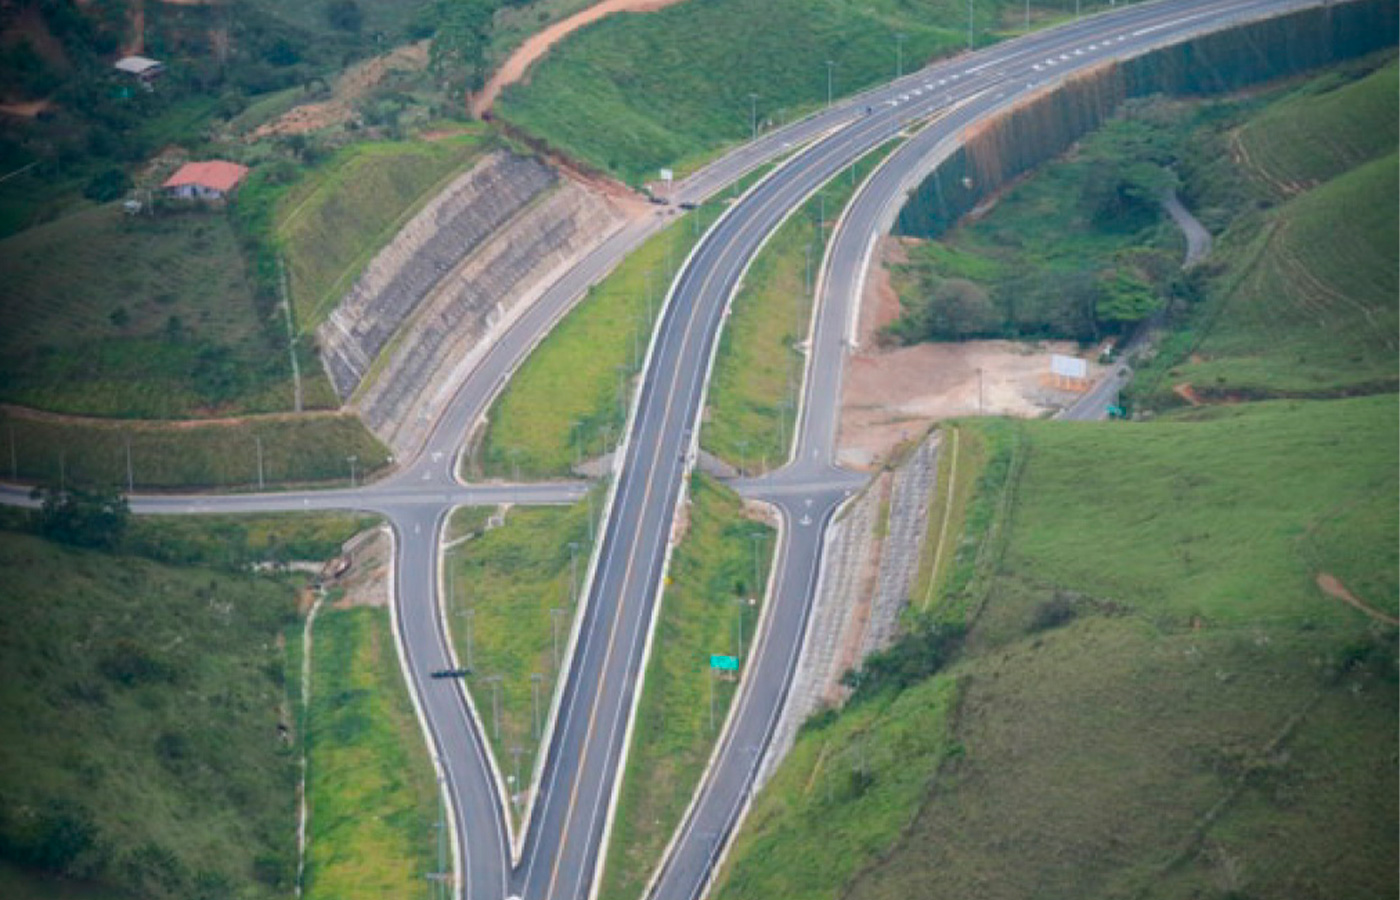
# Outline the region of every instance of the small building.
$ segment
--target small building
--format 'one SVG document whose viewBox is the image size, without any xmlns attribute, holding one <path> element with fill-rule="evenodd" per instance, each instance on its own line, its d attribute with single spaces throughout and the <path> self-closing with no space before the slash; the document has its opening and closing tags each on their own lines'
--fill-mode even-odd
<svg viewBox="0 0 1400 900">
<path fill-rule="evenodd" d="M 116 70 L 139 80 L 149 87 L 151 83 L 165 72 L 164 64 L 156 60 L 141 56 L 129 56 L 121 58 L 113 65 Z"/>
<path fill-rule="evenodd" d="M 239 164 L 218 160 L 186 163 L 161 185 L 168 196 L 185 199 L 212 200 L 218 201 L 228 199 L 248 174 L 249 169 Z"/>
<path fill-rule="evenodd" d="M 1057 354 L 1052 354 L 1050 364 L 1049 382 L 1052 386 L 1062 390 L 1081 392 L 1087 391 L 1091 385 L 1087 363 L 1084 359 Z"/>
</svg>

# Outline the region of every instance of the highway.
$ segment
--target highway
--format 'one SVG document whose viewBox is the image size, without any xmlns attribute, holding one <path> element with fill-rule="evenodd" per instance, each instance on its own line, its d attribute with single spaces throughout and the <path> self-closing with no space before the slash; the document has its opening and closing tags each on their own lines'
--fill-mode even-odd
<svg viewBox="0 0 1400 900">
<path fill-rule="evenodd" d="M 1312 4 L 1308 3 L 1156 3 L 1096 17 L 997 47 L 971 58 L 930 67 L 902 84 L 894 98 L 911 107 L 931 97 L 923 116 L 933 115 L 932 122 L 902 144 L 861 186 L 833 235 L 820 274 L 800 418 L 789 464 L 768 477 L 740 480 L 733 485 L 745 496 L 766 500 L 780 509 L 784 526 L 775 562 L 774 582 L 753 657 L 747 662 L 740 694 L 703 783 L 648 890 L 648 897 L 685 900 L 702 896 L 744 812 L 799 657 L 808 611 L 820 568 L 823 527 L 858 480 L 833 466 L 843 362 L 876 238 L 889 230 L 907 194 L 957 147 L 966 128 L 1069 73 L 1179 40 L 1185 35 Z M 819 144 L 802 155 L 813 160 L 803 168 L 814 181 L 831 172 L 821 163 Z M 1125 369 L 1096 388 L 1095 398 L 1115 396 Z M 853 133 L 875 131 L 876 124 L 848 129 Z M 889 118 L 908 116 L 891 105 Z M 876 147 L 881 140 L 873 134 L 865 149 Z M 1087 416 L 1090 404 L 1084 403 L 1078 414 Z"/>
<path fill-rule="evenodd" d="M 762 137 L 676 186 L 676 202 L 697 202 L 755 167 L 809 141 L 729 208 L 708 232 L 676 277 L 650 347 L 619 454 L 559 697 L 547 728 L 548 748 L 524 834 L 511 838 L 500 771 L 485 748 L 480 719 L 457 681 L 429 679 L 433 669 L 456 666 L 439 606 L 441 532 L 451 508 L 468 503 L 570 503 L 585 492 L 584 484 L 467 485 L 458 476 L 460 450 L 516 367 L 590 285 L 670 219 L 665 212 L 622 230 L 561 279 L 503 335 L 464 380 L 419 453 L 388 478 L 352 489 L 220 496 L 136 496 L 134 512 L 184 514 L 346 509 L 374 511 L 388 518 L 395 536 L 394 621 L 402 665 L 445 791 L 460 897 L 493 900 L 511 896 L 582 900 L 595 890 L 670 544 L 671 527 L 695 454 L 699 418 L 718 336 L 735 287 L 764 240 L 812 192 L 871 149 L 934 117 L 871 177 L 843 219 L 824 265 L 793 455 L 783 470 L 737 486 L 777 506 L 783 522 L 768 602 L 735 705 L 711 768 L 649 893 L 669 900 L 699 896 L 742 815 L 800 652 L 809 602 L 818 576 L 825 524 L 863 478 L 833 466 L 844 343 L 873 236 L 887 229 L 904 194 L 968 126 L 1067 73 L 1229 23 L 1312 4 L 1303 0 L 1170 0 L 1096 16 L 932 66 Z M 0 500 L 22 502 L 16 492 L 4 491 Z"/>
</svg>

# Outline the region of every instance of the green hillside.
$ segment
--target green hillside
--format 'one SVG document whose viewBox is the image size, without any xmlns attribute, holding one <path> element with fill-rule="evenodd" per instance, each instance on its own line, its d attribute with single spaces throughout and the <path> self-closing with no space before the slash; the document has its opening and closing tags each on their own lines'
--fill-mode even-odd
<svg viewBox="0 0 1400 900">
<path fill-rule="evenodd" d="M 157 217 L 129 217 L 110 204 L 78 213 L 0 241 L 0 268 L 7 280 L 0 306 L 0 399 L 60 411 L 114 416 L 175 417 L 213 408 L 247 411 L 291 406 L 291 374 L 283 332 L 278 353 L 278 331 L 257 302 L 229 218 L 216 212 Z"/>
<path fill-rule="evenodd" d="M 1210 287 L 1207 305 L 1192 322 L 1196 339 L 1187 355 L 1166 374 L 1145 381 L 1163 395 L 1165 384 L 1189 384 L 1197 396 L 1321 395 L 1394 389 L 1396 381 L 1398 261 L 1397 246 L 1397 155 L 1392 152 L 1308 191 L 1272 211 L 1258 233 L 1227 233 Z"/>
<path fill-rule="evenodd" d="M 1137 426 L 1030 423 L 1019 430 L 1024 468 L 1011 489 L 1005 556 L 991 570 L 960 660 L 937 677 L 897 695 L 882 695 L 807 730 L 752 814 L 718 897 L 1208 897 L 1293 898 L 1326 883 L 1329 897 L 1394 896 L 1396 707 L 1395 628 L 1396 569 L 1397 419 L 1393 397 L 1225 408 Z M 913 757 L 906 725 L 954 682 L 960 689 L 951 735 Z M 1334 575 L 1376 614 L 1368 616 L 1319 590 L 1316 576 Z M 830 852 L 814 869 L 815 847 L 850 848 L 854 835 L 879 834 L 841 865 Z M 864 727 L 874 707 L 889 720 Z"/>
<path fill-rule="evenodd" d="M 950 0 L 711 0 L 681 3 L 651 14 L 611 16 L 573 35 L 533 68 L 530 79 L 506 90 L 496 110 L 504 120 L 590 164 L 634 183 L 654 177 L 658 166 L 693 167 L 725 145 L 749 137 L 755 116 L 760 130 L 783 124 L 826 102 L 828 61 L 832 61 L 832 92 L 840 97 L 893 77 L 900 64 L 906 73 L 933 59 L 967 47 L 968 5 Z M 1023 25 L 1023 4 L 979 0 L 972 6 L 977 44 L 986 43 L 1002 33 L 1018 33 Z M 1074 12 L 1074 3 L 1033 4 L 1034 24 Z"/>
<path fill-rule="evenodd" d="M 1394 61 L 1359 80 L 1350 80 L 1345 72 L 1308 81 L 1297 93 L 1271 105 L 1238 131 L 1236 142 L 1242 163 L 1267 185 L 1287 195 L 1311 187 L 1361 163 L 1393 151 L 1400 139 L 1396 103 L 1400 90 L 1400 71 Z"/>
<path fill-rule="evenodd" d="M 289 287 L 301 333 L 310 333 L 330 312 L 372 258 L 420 208 L 441 191 L 452 178 L 469 168 L 492 143 L 476 128 L 470 134 L 434 142 L 414 141 L 357 144 L 308 174 L 278 199 L 272 230 L 285 255 Z"/>
<path fill-rule="evenodd" d="M 279 635 L 295 614 L 290 586 L 275 581 L 64 548 L 30 536 L 4 532 L 0 534 L 0 604 L 6 624 L 0 638 L 0 728 L 7 737 L 0 747 L 0 857 L 12 870 L 98 885 L 141 898 L 283 897 L 290 891 L 295 869 L 295 750 L 277 731 L 289 719 Z"/>
</svg>

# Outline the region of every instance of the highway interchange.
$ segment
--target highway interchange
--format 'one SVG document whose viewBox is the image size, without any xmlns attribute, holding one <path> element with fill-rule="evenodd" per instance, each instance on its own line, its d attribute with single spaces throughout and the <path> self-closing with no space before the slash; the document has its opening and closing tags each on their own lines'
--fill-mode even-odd
<svg viewBox="0 0 1400 900">
<path fill-rule="evenodd" d="M 898 136 L 914 131 L 863 185 L 833 235 L 821 273 L 798 426 L 789 463 L 769 476 L 735 482 L 741 493 L 773 504 L 782 522 L 769 593 L 739 692 L 709 770 L 654 880 L 648 896 L 676 900 L 700 896 L 743 813 L 801 650 L 808 608 L 819 574 L 825 524 L 864 478 L 834 466 L 842 363 L 874 237 L 888 230 L 904 197 L 955 146 L 966 128 L 1075 71 L 1238 22 L 1312 5 L 1311 0 L 1167 0 L 1094 16 L 936 64 L 768 134 L 675 186 L 674 202 L 697 203 L 755 167 L 800 147 L 726 211 L 697 246 L 671 286 L 633 401 L 567 656 L 566 672 L 546 728 L 548 747 L 522 834 L 510 835 L 505 786 L 469 696 L 454 679 L 430 679 L 432 670 L 457 666 L 440 606 L 442 532 L 451 510 L 460 505 L 573 502 L 589 488 L 581 483 L 510 485 L 466 484 L 457 476 L 460 450 L 516 367 L 590 285 L 668 220 L 663 214 L 631 225 L 600 246 L 515 322 L 465 379 L 418 455 L 382 481 L 352 489 L 224 496 L 133 496 L 134 513 L 236 513 L 354 509 L 379 513 L 389 521 L 395 538 L 394 621 L 402 665 L 444 789 L 460 898 L 495 900 L 511 897 L 583 900 L 595 893 L 671 543 L 671 527 L 694 460 L 706 385 L 730 298 L 766 237 L 812 193 L 864 154 Z M 22 492 L 6 488 L 0 500 L 22 503 Z"/>
</svg>

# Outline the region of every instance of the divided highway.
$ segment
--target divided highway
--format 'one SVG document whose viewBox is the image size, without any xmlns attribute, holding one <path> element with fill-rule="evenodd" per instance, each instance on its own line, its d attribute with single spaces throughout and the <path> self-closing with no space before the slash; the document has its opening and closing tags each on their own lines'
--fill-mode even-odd
<svg viewBox="0 0 1400 900">
<path fill-rule="evenodd" d="M 730 297 L 765 238 L 816 189 L 864 154 L 931 118 L 935 119 L 891 156 L 854 198 L 825 260 L 800 418 L 790 464 L 768 477 L 738 483 L 741 491 L 775 504 L 784 521 L 769 598 L 736 704 L 706 778 L 648 894 L 670 900 L 698 898 L 745 809 L 795 667 L 817 578 L 825 523 L 863 479 L 832 465 L 846 332 L 874 236 L 888 229 L 904 195 L 969 126 L 1073 71 L 1238 22 L 1315 4 L 1310 0 L 1162 0 L 1088 18 L 930 67 L 770 134 L 730 154 L 676 187 L 676 202 L 697 202 L 756 166 L 808 143 L 746 194 L 708 232 L 674 282 L 647 357 L 614 480 L 535 799 L 524 836 L 512 842 L 505 814 L 504 786 L 468 697 L 454 680 L 431 680 L 428 672 L 455 664 L 438 600 L 441 530 L 452 507 L 471 503 L 568 503 L 583 496 L 584 484 L 464 485 L 457 476 L 459 449 L 516 367 L 583 292 L 668 219 L 662 214 L 625 228 L 568 273 L 504 334 L 465 379 L 419 455 L 389 479 L 350 490 L 219 496 L 142 496 L 131 498 L 136 513 L 218 513 L 345 509 L 370 510 L 388 517 L 396 537 L 394 615 L 401 659 L 447 798 L 460 898 L 590 899 L 599 874 L 678 505 L 683 498 L 713 354 Z M 22 492 L 0 488 L 0 502 L 25 502 Z"/>
</svg>

